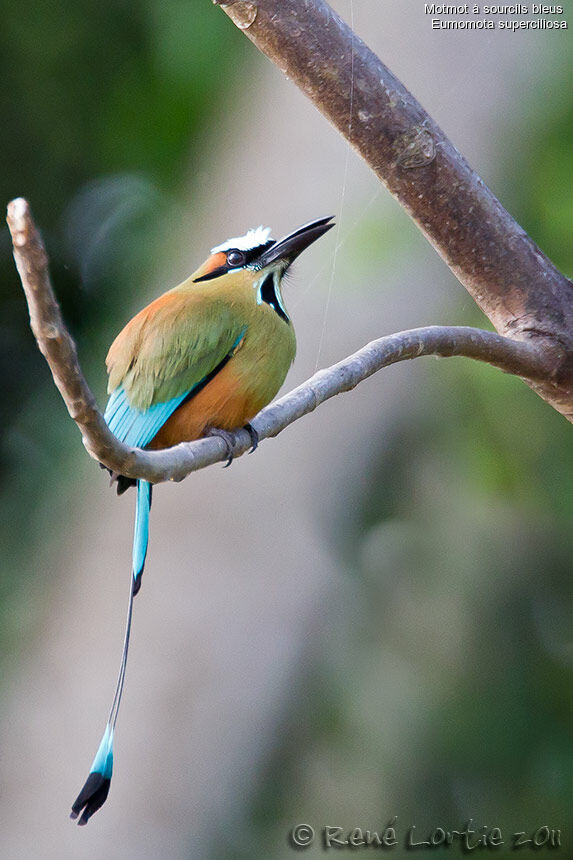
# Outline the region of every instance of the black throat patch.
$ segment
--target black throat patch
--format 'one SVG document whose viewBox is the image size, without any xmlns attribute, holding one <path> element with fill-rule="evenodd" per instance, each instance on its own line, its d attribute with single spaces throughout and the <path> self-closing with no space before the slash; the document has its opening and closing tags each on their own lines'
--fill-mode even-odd
<svg viewBox="0 0 573 860">
<path fill-rule="evenodd" d="M 271 307 L 278 315 L 282 319 L 288 324 L 290 324 L 290 320 L 282 308 L 281 303 L 277 295 L 273 273 L 269 273 L 265 278 L 260 288 L 260 293 L 261 299 Z"/>
</svg>

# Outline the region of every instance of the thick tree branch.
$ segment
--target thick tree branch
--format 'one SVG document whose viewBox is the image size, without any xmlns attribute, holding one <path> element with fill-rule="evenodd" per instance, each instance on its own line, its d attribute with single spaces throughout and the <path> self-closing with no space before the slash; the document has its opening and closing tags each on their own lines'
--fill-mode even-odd
<svg viewBox="0 0 573 860">
<path fill-rule="evenodd" d="M 26 201 L 20 198 L 9 203 L 7 219 L 13 240 L 15 259 L 28 303 L 32 330 L 70 414 L 82 433 L 84 445 L 92 457 L 115 472 L 153 482 L 182 479 L 191 472 L 226 458 L 226 447 L 220 438 L 210 437 L 162 451 L 147 451 L 131 448 L 121 443 L 109 430 L 81 371 L 75 345 L 65 326 L 50 282 L 46 252 Z M 552 371 L 553 361 L 546 351 L 528 343 L 514 341 L 494 333 L 474 328 L 431 326 L 389 335 L 372 342 L 339 363 L 317 373 L 306 382 L 260 412 L 253 423 L 261 439 L 275 436 L 290 424 L 336 394 L 350 390 L 381 368 L 400 361 L 425 355 L 464 356 L 491 364 L 506 372 L 535 381 L 547 380 Z M 251 445 L 250 435 L 242 429 L 236 435 L 235 456 L 244 453 Z"/>
<path fill-rule="evenodd" d="M 553 357 L 553 372 L 547 380 L 531 384 L 538 393 L 573 422 L 573 283 L 560 273 L 509 214 L 411 94 L 323 0 L 214 0 L 249 38 L 312 100 L 329 121 L 343 134 L 412 217 L 500 333 L 543 346 Z"/>
</svg>

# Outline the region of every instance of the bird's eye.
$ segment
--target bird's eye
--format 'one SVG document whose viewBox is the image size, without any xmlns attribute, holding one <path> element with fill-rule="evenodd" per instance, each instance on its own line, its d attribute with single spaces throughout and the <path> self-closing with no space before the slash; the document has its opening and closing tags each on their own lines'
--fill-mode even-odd
<svg viewBox="0 0 573 860">
<path fill-rule="evenodd" d="M 245 262 L 245 254 L 238 250 L 234 249 L 227 252 L 227 256 L 226 257 L 227 263 L 230 267 L 235 268 L 242 266 Z"/>
</svg>

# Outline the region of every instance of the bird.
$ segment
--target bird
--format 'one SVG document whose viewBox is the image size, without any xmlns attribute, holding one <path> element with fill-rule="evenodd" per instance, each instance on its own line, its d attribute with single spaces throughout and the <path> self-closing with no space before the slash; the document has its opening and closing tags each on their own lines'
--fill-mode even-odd
<svg viewBox="0 0 573 860">
<path fill-rule="evenodd" d="M 244 426 L 251 435 L 251 451 L 257 447 L 259 437 L 250 422 L 277 394 L 295 357 L 296 345 L 295 333 L 282 297 L 282 280 L 297 256 L 334 226 L 333 215 L 312 220 L 278 240 L 271 239 L 271 228 L 261 226 L 213 247 L 206 261 L 186 280 L 157 298 L 133 317 L 114 340 L 106 358 L 109 397 L 104 417 L 111 431 L 122 442 L 133 447 L 161 449 L 208 435 L 222 435 L 227 448 L 229 466 L 233 456 L 232 432 Z M 71 817 L 83 826 L 108 798 L 113 769 L 114 733 L 123 690 L 131 629 L 134 597 L 140 590 L 148 546 L 152 485 L 146 481 L 111 473 L 119 495 L 134 485 L 136 489 L 136 506 L 129 599 L 121 663 L 109 717 L 87 779 L 72 806 Z"/>
</svg>

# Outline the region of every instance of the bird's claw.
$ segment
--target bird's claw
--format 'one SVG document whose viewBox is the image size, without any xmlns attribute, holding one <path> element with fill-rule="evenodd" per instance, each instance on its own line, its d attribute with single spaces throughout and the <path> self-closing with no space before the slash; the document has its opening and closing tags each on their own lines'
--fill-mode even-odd
<svg viewBox="0 0 573 860">
<path fill-rule="evenodd" d="M 235 438 L 234 433 L 228 431 L 220 428 L 209 428 L 204 435 L 209 436 L 213 436 L 221 438 L 225 444 L 227 461 L 222 468 L 226 468 L 231 465 L 234 458 Z"/>
<path fill-rule="evenodd" d="M 206 429 L 205 436 L 213 436 L 221 438 L 225 444 L 227 461 L 222 468 L 227 468 L 233 462 L 236 439 L 235 433 L 219 428 L 214 427 Z M 243 427 L 249 434 L 251 445 L 248 453 L 252 453 L 257 449 L 259 442 L 259 435 L 255 428 L 249 422 Z"/>
<path fill-rule="evenodd" d="M 249 434 L 251 442 L 251 447 L 248 453 L 253 453 L 257 449 L 259 442 L 259 435 L 255 428 L 249 423 L 248 423 L 243 427 Z"/>
</svg>

